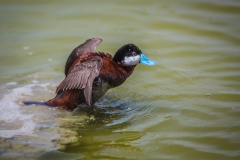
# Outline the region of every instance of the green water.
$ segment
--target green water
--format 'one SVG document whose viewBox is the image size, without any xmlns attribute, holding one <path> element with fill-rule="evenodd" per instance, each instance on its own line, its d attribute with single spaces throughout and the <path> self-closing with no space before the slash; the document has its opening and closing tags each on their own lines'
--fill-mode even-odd
<svg viewBox="0 0 240 160">
<path fill-rule="evenodd" d="M 236 0 L 222 1 L 218 0 L 202 0 L 134 1 L 78 1 L 0 1 L 0 143 L 0 159 L 165 159 L 180 159 L 184 160 L 201 159 L 207 160 L 218 159 L 240 159 L 240 2 Z M 21 100 L 47 100 L 54 97 L 55 88 L 64 77 L 63 73 L 65 61 L 72 50 L 87 39 L 94 37 L 102 37 L 103 41 L 96 50 L 114 54 L 117 49 L 127 43 L 135 43 L 150 58 L 158 62 L 157 66 L 151 67 L 139 64 L 129 79 L 121 86 L 111 90 L 100 100 L 95 105 L 95 114 L 90 114 L 82 111 L 78 108 L 72 112 L 51 109 L 47 107 L 25 106 L 21 104 Z"/>
</svg>

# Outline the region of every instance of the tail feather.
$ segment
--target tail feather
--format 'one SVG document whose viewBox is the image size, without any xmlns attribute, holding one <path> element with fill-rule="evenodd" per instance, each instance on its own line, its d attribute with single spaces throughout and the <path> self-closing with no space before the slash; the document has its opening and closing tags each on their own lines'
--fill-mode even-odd
<svg viewBox="0 0 240 160">
<path fill-rule="evenodd" d="M 46 105 L 46 103 L 45 102 L 33 101 L 23 101 L 22 100 L 23 104 L 28 105 L 34 105 L 32 104 L 39 105 Z"/>
</svg>

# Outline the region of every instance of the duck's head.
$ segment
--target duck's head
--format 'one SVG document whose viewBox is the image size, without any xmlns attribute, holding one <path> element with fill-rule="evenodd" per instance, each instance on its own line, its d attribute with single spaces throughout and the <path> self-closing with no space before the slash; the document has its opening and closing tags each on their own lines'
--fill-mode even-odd
<svg viewBox="0 0 240 160">
<path fill-rule="evenodd" d="M 136 45 L 132 44 L 127 44 L 118 49 L 114 56 L 113 60 L 116 62 L 118 62 L 122 63 L 127 66 L 133 66 L 139 64 L 137 63 L 141 63 L 152 66 L 158 64 L 155 61 L 148 59 Z"/>
</svg>

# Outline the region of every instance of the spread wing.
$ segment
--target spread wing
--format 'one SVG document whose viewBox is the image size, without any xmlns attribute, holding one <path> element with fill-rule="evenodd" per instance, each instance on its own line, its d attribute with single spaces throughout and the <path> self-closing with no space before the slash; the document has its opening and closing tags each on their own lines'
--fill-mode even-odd
<svg viewBox="0 0 240 160">
<path fill-rule="evenodd" d="M 57 88 L 56 93 L 58 93 L 65 90 L 76 89 L 84 89 L 84 95 L 87 103 L 91 108 L 92 106 L 92 85 L 95 78 L 96 77 L 97 77 L 102 66 L 102 62 L 101 58 L 97 57 L 94 57 L 89 60 L 85 60 L 85 61 L 78 63 L 76 63 L 72 70 L 70 72 L 66 77 L 60 84 Z"/>
<path fill-rule="evenodd" d="M 95 52 L 97 46 L 102 42 L 102 38 L 98 37 L 90 39 L 89 39 L 85 41 L 85 42 L 74 49 L 69 56 L 66 62 L 65 67 L 65 75 L 67 76 L 68 73 L 70 68 L 71 68 L 75 61 L 77 59 L 81 56 L 88 52 Z"/>
</svg>

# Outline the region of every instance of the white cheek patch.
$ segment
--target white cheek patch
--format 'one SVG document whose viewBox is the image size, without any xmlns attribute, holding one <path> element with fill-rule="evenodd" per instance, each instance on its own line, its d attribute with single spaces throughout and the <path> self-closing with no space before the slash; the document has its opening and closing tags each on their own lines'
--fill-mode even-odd
<svg viewBox="0 0 240 160">
<path fill-rule="evenodd" d="M 136 56 L 125 57 L 123 61 L 124 64 L 129 65 L 134 65 L 138 64 L 141 58 L 141 56 L 140 55 L 136 55 Z"/>
</svg>

